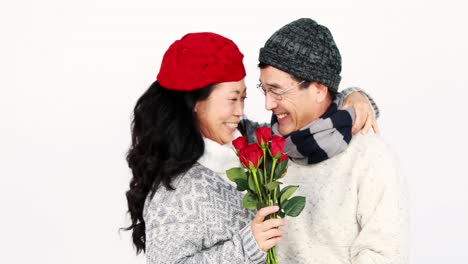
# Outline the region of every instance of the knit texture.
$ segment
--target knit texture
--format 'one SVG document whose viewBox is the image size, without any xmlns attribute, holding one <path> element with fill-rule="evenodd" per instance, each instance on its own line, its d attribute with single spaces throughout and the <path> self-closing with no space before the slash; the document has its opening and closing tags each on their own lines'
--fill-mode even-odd
<svg viewBox="0 0 468 264">
<path fill-rule="evenodd" d="M 297 264 L 314 263 L 341 264 L 401 264 L 408 263 L 408 197 L 405 179 L 400 175 L 397 161 L 394 154 L 384 142 L 376 135 L 363 135 L 359 133 L 353 137 L 348 148 L 342 153 L 332 158 L 317 164 L 303 166 L 290 161 L 287 176 L 282 179 L 285 185 L 300 185 L 295 194 L 307 197 L 304 211 L 297 217 L 288 219 L 288 226 L 284 228 L 284 236 L 277 248 L 279 263 L 293 263 Z"/>
<path fill-rule="evenodd" d="M 324 26 L 319 24 L 313 20 L 308 18 L 301 18 L 290 23 L 282 27 L 271 36 L 260 50 L 259 59 L 260 62 L 274 67 L 293 75 L 303 80 L 318 82 L 326 86 L 333 91 L 338 91 L 338 87 L 341 80 L 341 56 L 330 31 Z"/>
<path fill-rule="evenodd" d="M 199 33 L 190 33 L 186 35 L 172 44 L 165 53 L 161 65 L 160 70 L 157 76 L 157 81 L 164 87 L 171 90 L 190 91 L 202 88 L 216 83 L 238 81 L 243 79 L 246 75 L 243 63 L 243 55 L 233 41 L 223 36 L 213 33 L 205 32 Z"/>
<path fill-rule="evenodd" d="M 218 165 L 221 161 L 227 164 L 234 164 L 237 159 L 230 146 L 215 145 L 211 140 L 205 139 L 205 153 L 199 160 L 203 165 L 197 164 L 186 173 L 177 177 L 173 183 L 176 190 L 170 191 L 163 187 L 158 189 L 152 200 L 148 198 L 145 204 L 144 215 L 146 226 L 146 255 L 148 264 L 191 263 L 227 263 L 265 263 L 266 255 L 258 246 L 251 231 L 250 222 L 254 217 L 254 213 L 242 207 L 242 193 L 238 192 L 235 186 L 230 183 L 225 175 L 216 173 L 211 169 L 225 170 Z M 217 156 L 205 155 L 209 153 L 221 153 Z"/>
<path fill-rule="evenodd" d="M 380 110 L 377 105 L 374 99 L 367 93 L 358 87 L 349 87 L 340 92 L 345 97 L 346 97 L 352 93 L 355 92 L 360 92 L 365 95 L 373 110 L 376 118 L 377 120 L 380 116 Z"/>
</svg>

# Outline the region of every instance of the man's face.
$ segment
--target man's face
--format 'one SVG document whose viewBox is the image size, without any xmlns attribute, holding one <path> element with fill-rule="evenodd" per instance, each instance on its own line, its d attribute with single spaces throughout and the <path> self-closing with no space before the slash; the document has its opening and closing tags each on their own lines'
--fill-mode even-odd
<svg viewBox="0 0 468 264">
<path fill-rule="evenodd" d="M 317 90 L 312 83 L 307 89 L 301 88 L 298 86 L 298 81 L 294 80 L 291 75 L 272 66 L 268 66 L 260 70 L 260 81 L 266 93 L 265 98 L 265 108 L 273 113 L 278 118 L 278 126 L 280 134 L 285 135 L 303 128 L 304 126 L 318 118 L 317 111 Z M 280 94 L 288 89 L 287 93 L 283 94 L 280 98 L 272 93 L 273 92 Z"/>
</svg>

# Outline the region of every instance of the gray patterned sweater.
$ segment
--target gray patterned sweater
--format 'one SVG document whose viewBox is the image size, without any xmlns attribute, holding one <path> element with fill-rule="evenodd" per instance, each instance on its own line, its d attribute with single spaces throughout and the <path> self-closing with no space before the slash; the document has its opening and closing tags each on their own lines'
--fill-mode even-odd
<svg viewBox="0 0 468 264">
<path fill-rule="evenodd" d="M 148 264 L 165 263 L 265 263 L 266 255 L 258 246 L 251 232 L 250 222 L 255 214 L 242 208 L 242 195 L 224 176 L 198 163 L 186 173 L 176 178 L 173 182 L 174 191 L 170 191 L 163 187 L 159 187 L 152 200 L 148 198 L 145 203 L 144 216 L 146 227 L 146 255 Z M 213 164 L 220 165 L 219 155 Z M 224 147 L 226 150 L 233 151 Z"/>
</svg>

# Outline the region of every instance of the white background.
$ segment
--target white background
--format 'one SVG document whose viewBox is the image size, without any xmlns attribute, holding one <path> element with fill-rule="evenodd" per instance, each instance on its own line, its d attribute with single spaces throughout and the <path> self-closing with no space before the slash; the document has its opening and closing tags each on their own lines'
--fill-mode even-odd
<svg viewBox="0 0 468 264">
<path fill-rule="evenodd" d="M 430 1 L 311 1 L 168 1 L 88 0 L 74 1 L 2 1 L 0 8 L 0 179 L 0 263 L 114 263 L 143 263 L 144 258 L 135 256 L 127 231 L 119 233 L 119 228 L 127 224 L 125 192 L 130 176 L 124 157 L 130 142 L 130 114 L 136 100 L 155 79 L 163 53 L 172 42 L 188 32 L 213 31 L 233 39 L 244 53 L 247 70 L 248 95 L 246 113 L 253 119 L 268 121 L 270 115 L 263 109 L 264 99 L 254 87 L 258 79 L 257 58 L 259 48 L 274 31 L 285 24 L 300 17 L 311 17 L 331 30 L 343 56 L 342 88 L 352 85 L 360 86 L 374 97 L 382 112 L 380 122 L 383 137 L 399 155 L 403 174 L 408 178 L 411 197 L 411 263 L 464 263 L 468 257 L 468 195 L 466 107 L 467 91 L 468 3 L 462 0 Z"/>
</svg>

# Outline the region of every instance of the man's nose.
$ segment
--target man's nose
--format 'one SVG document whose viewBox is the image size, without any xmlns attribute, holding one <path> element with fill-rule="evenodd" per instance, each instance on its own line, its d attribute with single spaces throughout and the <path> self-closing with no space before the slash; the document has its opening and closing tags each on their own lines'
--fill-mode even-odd
<svg viewBox="0 0 468 264">
<path fill-rule="evenodd" d="M 275 98 L 268 92 L 265 95 L 265 109 L 270 111 L 276 108 L 277 106 L 277 102 Z"/>
</svg>

